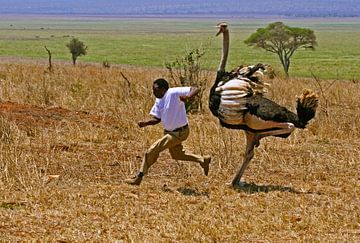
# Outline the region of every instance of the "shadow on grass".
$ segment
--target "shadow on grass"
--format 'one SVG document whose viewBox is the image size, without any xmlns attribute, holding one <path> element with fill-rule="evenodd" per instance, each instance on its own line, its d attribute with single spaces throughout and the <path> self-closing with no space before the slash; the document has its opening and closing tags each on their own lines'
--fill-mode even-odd
<svg viewBox="0 0 360 243">
<path fill-rule="evenodd" d="M 294 189 L 290 187 L 271 185 L 257 185 L 253 183 L 245 183 L 244 181 L 241 185 L 237 185 L 231 189 L 233 189 L 239 192 L 244 192 L 250 194 L 258 193 L 262 192 L 267 193 L 275 191 L 286 192 L 288 192 L 296 194 L 316 194 L 320 195 L 323 193 L 308 191 L 299 191 Z M 170 188 L 166 185 L 164 185 L 162 189 L 162 191 L 167 192 L 176 192 L 180 193 L 185 196 L 205 197 L 209 197 L 211 192 L 207 191 L 200 191 L 197 189 L 195 189 L 187 187 L 180 187 L 175 190 Z"/>
<path fill-rule="evenodd" d="M 195 189 L 187 187 L 180 187 L 176 189 L 177 194 L 178 193 L 180 193 L 185 196 L 191 196 L 200 197 L 202 196 L 209 197 L 209 194 L 211 194 L 207 191 L 202 192 L 197 189 Z M 173 192 L 176 190 L 170 188 L 165 184 L 162 189 L 162 191 L 167 192 Z"/>
<path fill-rule="evenodd" d="M 251 194 L 263 192 L 266 193 L 276 191 L 284 192 L 288 192 L 298 194 L 320 194 L 322 193 L 312 192 L 308 192 L 298 191 L 290 187 L 281 186 L 273 185 L 257 185 L 253 183 L 249 183 L 243 182 L 239 185 L 234 186 L 234 188 L 235 190 L 241 192 L 239 191 L 245 192 Z"/>
</svg>

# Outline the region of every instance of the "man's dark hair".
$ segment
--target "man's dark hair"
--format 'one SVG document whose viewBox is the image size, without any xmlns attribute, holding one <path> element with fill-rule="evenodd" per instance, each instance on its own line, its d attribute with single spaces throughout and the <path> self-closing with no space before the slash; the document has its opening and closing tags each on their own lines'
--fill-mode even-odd
<svg viewBox="0 0 360 243">
<path fill-rule="evenodd" d="M 156 83 L 158 87 L 162 89 L 166 89 L 166 91 L 169 87 L 169 84 L 168 83 L 165 79 L 161 78 L 160 79 L 156 79 L 154 82 L 155 85 Z"/>
</svg>

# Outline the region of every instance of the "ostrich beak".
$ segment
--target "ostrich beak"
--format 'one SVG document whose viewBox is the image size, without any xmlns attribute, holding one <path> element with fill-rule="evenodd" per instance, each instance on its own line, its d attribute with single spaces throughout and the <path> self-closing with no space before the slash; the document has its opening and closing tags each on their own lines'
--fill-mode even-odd
<svg viewBox="0 0 360 243">
<path fill-rule="evenodd" d="M 217 36 L 225 31 L 228 25 L 226 22 L 222 22 L 218 23 L 216 27 L 220 29 L 219 30 L 216 35 Z"/>
</svg>

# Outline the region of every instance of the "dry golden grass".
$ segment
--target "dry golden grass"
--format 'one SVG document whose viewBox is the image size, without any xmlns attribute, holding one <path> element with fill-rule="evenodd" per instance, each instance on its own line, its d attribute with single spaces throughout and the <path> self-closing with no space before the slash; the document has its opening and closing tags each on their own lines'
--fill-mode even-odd
<svg viewBox="0 0 360 243">
<path fill-rule="evenodd" d="M 178 162 L 171 160 L 168 152 L 162 154 L 140 187 L 124 185 L 123 180 L 134 173 L 139 166 L 144 150 L 161 135 L 161 125 L 142 129 L 137 127 L 136 122 L 146 117 L 154 100 L 151 93 L 152 79 L 168 75 L 164 70 L 123 67 L 114 67 L 107 69 L 92 65 L 74 67 L 56 64 L 54 74 L 45 73 L 46 66 L 39 64 L 2 64 L 0 71 L 0 239 L 6 241 L 27 241 L 36 239 L 42 241 L 134 241 L 161 242 L 178 241 L 187 242 L 198 241 L 243 242 L 332 241 L 355 242 L 360 240 L 360 172 L 360 84 L 347 81 L 322 81 L 295 79 L 288 80 L 276 79 L 268 81 L 272 84 L 268 96 L 293 110 L 296 96 L 306 87 L 319 92 L 321 105 L 316 116 L 307 129 L 295 131 L 288 139 L 266 138 L 258 149 L 243 178 L 247 183 L 244 188 L 234 190 L 225 185 L 232 177 L 241 162 L 244 149 L 244 135 L 242 131 L 227 130 L 219 126 L 217 121 L 207 109 L 201 114 L 190 114 L 191 135 L 185 144 L 192 151 L 203 154 L 212 154 L 213 160 L 208 177 L 203 176 L 200 166 L 187 162 Z M 206 96 L 214 78 L 214 74 L 209 76 Z M 128 78 L 129 82 L 122 78 L 120 71 Z M 208 97 L 203 97 L 205 104 Z"/>
</svg>

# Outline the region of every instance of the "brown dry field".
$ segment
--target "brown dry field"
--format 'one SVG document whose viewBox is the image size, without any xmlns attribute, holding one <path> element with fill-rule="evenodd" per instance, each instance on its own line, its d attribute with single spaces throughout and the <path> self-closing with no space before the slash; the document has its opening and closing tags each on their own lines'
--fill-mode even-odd
<svg viewBox="0 0 360 243">
<path fill-rule="evenodd" d="M 147 117 L 154 100 L 150 91 L 153 79 L 169 75 L 165 70 L 115 66 L 107 69 L 94 65 L 80 65 L 76 67 L 57 64 L 52 74 L 46 73 L 46 63 L 23 63 L 19 64 L 2 62 L 0 66 L 0 240 L 5 241 L 114 242 L 173 242 L 286 242 L 290 241 L 323 242 L 360 242 L 360 169 L 360 83 L 355 81 L 313 80 L 276 78 L 268 81 L 271 85 L 268 97 L 294 111 L 295 97 L 304 88 L 312 89 L 320 95 L 320 105 L 316 117 L 305 130 L 296 130 L 288 139 L 274 138 L 264 138 L 244 176 L 245 187 L 233 189 L 226 186 L 241 163 L 245 140 L 243 132 L 221 128 L 206 106 L 209 89 L 216 73 L 209 73 L 204 99 L 205 108 L 203 112 L 189 115 L 191 134 L 185 144 L 187 148 L 197 153 L 213 155 L 213 159 L 208 177 L 204 176 L 199 165 L 188 162 L 173 161 L 166 151 L 162 154 L 140 187 L 125 185 L 123 180 L 134 173 L 139 166 L 145 149 L 162 134 L 161 125 L 139 129 L 136 122 Z M 123 78 L 120 71 L 127 77 L 128 81 Z"/>
</svg>

